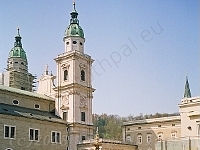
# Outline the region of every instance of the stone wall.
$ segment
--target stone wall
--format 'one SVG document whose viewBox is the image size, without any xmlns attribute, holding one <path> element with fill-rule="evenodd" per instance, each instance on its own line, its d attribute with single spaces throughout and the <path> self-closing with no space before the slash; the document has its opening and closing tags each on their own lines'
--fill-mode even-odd
<svg viewBox="0 0 200 150">
<path fill-rule="evenodd" d="M 20 117 L 2 114 L 0 114 L 0 148 L 1 150 L 5 150 L 7 148 L 11 148 L 17 150 L 28 150 L 26 149 L 33 150 L 47 150 L 45 149 L 52 150 L 58 149 L 61 150 L 65 150 L 68 145 L 68 137 L 67 139 L 68 133 L 67 128 L 67 124 L 52 122 L 41 120 L 25 118 L 26 117 Z M 8 125 L 15 126 L 16 131 L 14 139 L 5 138 L 4 135 L 4 125 Z M 30 134 L 29 132 L 30 128 L 35 129 L 39 129 L 39 141 L 31 141 L 29 136 Z M 53 131 L 60 132 L 60 143 L 52 143 L 51 138 L 51 132 Z"/>
</svg>

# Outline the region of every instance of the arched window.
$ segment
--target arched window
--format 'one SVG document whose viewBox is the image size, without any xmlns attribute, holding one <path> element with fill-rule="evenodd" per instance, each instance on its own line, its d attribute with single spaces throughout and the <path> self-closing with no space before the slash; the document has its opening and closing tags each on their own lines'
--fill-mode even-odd
<svg viewBox="0 0 200 150">
<path fill-rule="evenodd" d="M 68 70 L 65 70 L 64 73 L 64 80 L 68 80 Z"/>
<path fill-rule="evenodd" d="M 142 134 L 139 133 L 137 136 L 137 142 L 138 144 L 142 144 Z"/>
<path fill-rule="evenodd" d="M 147 133 L 147 143 L 151 143 L 151 133 Z"/>
<path fill-rule="evenodd" d="M 85 81 L 85 71 L 83 70 L 81 70 L 81 80 L 84 81 Z"/>
</svg>

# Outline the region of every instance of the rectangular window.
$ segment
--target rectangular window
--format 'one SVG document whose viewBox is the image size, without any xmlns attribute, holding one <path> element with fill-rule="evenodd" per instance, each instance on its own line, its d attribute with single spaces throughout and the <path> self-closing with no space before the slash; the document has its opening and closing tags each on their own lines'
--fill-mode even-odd
<svg viewBox="0 0 200 150">
<path fill-rule="evenodd" d="M 30 138 L 28 139 L 33 140 L 34 138 L 33 139 L 34 133 L 33 134 L 34 130 L 32 129 L 30 129 L 29 133 L 30 131 L 29 136 Z"/>
<path fill-rule="evenodd" d="M 59 143 L 60 143 L 60 134 L 61 133 L 57 132 L 57 138 L 56 142 Z"/>
<path fill-rule="evenodd" d="M 39 139 L 39 130 L 35 130 L 35 140 L 38 141 Z"/>
<path fill-rule="evenodd" d="M 32 141 L 39 141 L 39 129 L 35 129 L 31 128 L 29 130 L 29 140 Z"/>
<path fill-rule="evenodd" d="M 200 125 L 198 121 L 197 124 L 198 122 L 197 127 L 197 136 L 199 136 L 200 134 Z"/>
<path fill-rule="evenodd" d="M 86 138 L 85 136 L 82 136 L 82 141 L 87 139 Z"/>
<path fill-rule="evenodd" d="M 63 120 L 67 121 L 68 119 L 68 112 L 63 112 Z"/>
<path fill-rule="evenodd" d="M 85 112 L 81 112 L 81 121 L 85 121 Z"/>
<path fill-rule="evenodd" d="M 51 134 L 51 142 L 54 143 L 61 143 L 61 133 L 57 131 L 52 131 Z"/>
<path fill-rule="evenodd" d="M 16 127 L 15 126 L 5 125 L 4 126 L 4 138 L 8 138 L 13 139 L 15 138 L 15 133 Z"/>
</svg>

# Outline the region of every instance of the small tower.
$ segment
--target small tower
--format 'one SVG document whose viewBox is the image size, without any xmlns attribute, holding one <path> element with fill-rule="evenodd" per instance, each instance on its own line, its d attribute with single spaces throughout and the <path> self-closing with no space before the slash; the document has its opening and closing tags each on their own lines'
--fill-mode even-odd
<svg viewBox="0 0 200 150">
<path fill-rule="evenodd" d="M 40 78 L 39 78 L 37 82 L 38 82 L 38 86 L 37 93 L 42 94 L 44 94 L 48 96 L 54 97 L 55 93 L 53 89 L 55 87 L 54 82 L 54 81 L 56 77 L 57 76 L 54 76 L 51 72 L 49 75 L 48 67 L 50 66 L 46 65 L 44 71 L 44 72 Z"/>
<path fill-rule="evenodd" d="M 92 111 L 92 103 L 93 93 L 95 89 L 92 88 L 91 81 L 91 70 L 92 64 L 94 60 L 88 55 L 84 54 L 84 44 L 85 40 L 83 31 L 79 24 L 79 21 L 77 17 L 78 13 L 75 8 L 75 1 L 73 4 L 73 11 L 69 14 L 71 15 L 70 24 L 65 31 L 63 40 L 65 45 L 65 50 L 63 54 L 58 55 L 55 59 L 57 66 L 57 87 L 54 89 L 56 93 L 55 97 L 56 97 L 55 105 L 56 109 L 56 114 L 68 122 L 70 127 L 69 129 L 70 145 L 69 149 L 73 150 L 77 149 L 76 146 L 80 141 L 89 139 L 93 138 L 93 134 Z"/>
<path fill-rule="evenodd" d="M 28 63 L 26 55 L 26 53 L 22 47 L 21 39 L 22 39 L 19 32 L 19 27 L 17 30 L 17 34 L 15 37 L 15 39 L 14 46 L 9 53 L 9 55 L 7 63 L 7 70 L 4 74 L 4 85 L 20 89 L 22 90 L 31 91 L 33 90 L 33 84 L 34 76 L 28 72 Z"/>
<path fill-rule="evenodd" d="M 79 24 L 79 21 L 77 17 L 78 17 L 78 13 L 75 8 L 75 2 L 73 2 L 73 11 L 69 14 L 71 15 L 70 24 L 65 31 L 65 34 L 63 39 L 65 46 L 65 52 L 76 51 L 80 51 L 78 52 L 84 53 L 84 43 L 85 41 L 84 34 L 83 30 Z"/>
</svg>

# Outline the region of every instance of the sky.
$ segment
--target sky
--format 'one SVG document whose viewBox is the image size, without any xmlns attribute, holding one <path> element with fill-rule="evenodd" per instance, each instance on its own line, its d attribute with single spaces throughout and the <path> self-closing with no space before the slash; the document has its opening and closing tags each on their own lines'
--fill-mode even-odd
<svg viewBox="0 0 200 150">
<path fill-rule="evenodd" d="M 111 0 L 107 1 L 97 0 L 76 0 L 76 9 L 79 14 L 78 18 L 85 35 L 85 53 L 91 56 L 94 60 L 92 72 L 92 84 L 95 89 L 93 101 L 93 113 L 101 114 L 104 113 L 122 116 L 145 114 L 164 113 L 171 113 L 178 112 L 178 105 L 183 97 L 186 75 L 188 75 L 192 96 L 200 96 L 200 81 L 199 36 L 200 38 L 199 23 L 199 0 L 153 0 L 149 1 L 143 0 Z M 58 54 L 64 53 L 64 44 L 63 39 L 65 30 L 69 24 L 70 16 L 72 9 L 72 0 L 28 0 L 14 0 L 16 1 L 1 0 L 0 5 L 0 72 L 5 71 L 7 63 L 8 54 L 14 44 L 14 38 L 17 33 L 17 28 L 19 25 L 23 47 L 27 55 L 29 66 L 29 72 L 40 77 L 44 70 L 45 65 L 49 64 L 49 70 L 56 74 L 56 64 L 54 60 Z"/>
</svg>

